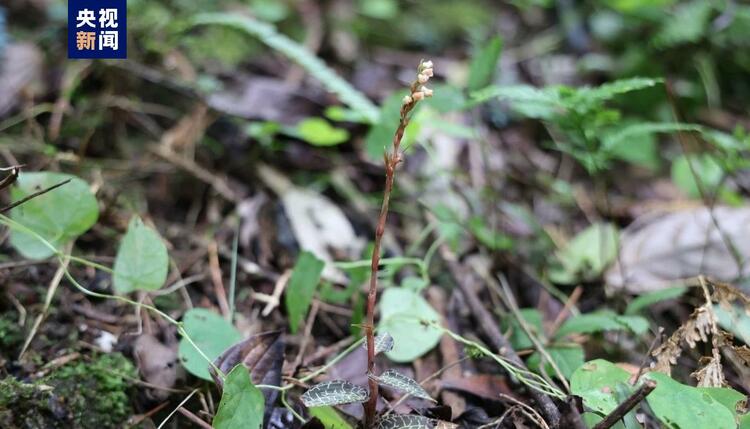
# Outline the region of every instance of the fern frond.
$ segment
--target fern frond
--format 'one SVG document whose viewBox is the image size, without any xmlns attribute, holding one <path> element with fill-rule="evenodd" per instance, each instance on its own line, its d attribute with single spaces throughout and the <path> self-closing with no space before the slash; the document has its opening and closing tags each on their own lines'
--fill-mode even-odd
<svg viewBox="0 0 750 429">
<path fill-rule="evenodd" d="M 284 55 L 301 66 L 309 73 L 321 82 L 325 88 L 338 96 L 341 101 L 359 113 L 371 123 L 377 122 L 379 115 L 379 110 L 369 99 L 338 75 L 321 60 L 297 42 L 278 32 L 274 26 L 246 16 L 242 16 L 226 13 L 208 13 L 196 15 L 193 19 L 194 25 L 207 25 L 211 24 L 231 27 L 242 31 L 255 37 L 268 46 Z"/>
</svg>

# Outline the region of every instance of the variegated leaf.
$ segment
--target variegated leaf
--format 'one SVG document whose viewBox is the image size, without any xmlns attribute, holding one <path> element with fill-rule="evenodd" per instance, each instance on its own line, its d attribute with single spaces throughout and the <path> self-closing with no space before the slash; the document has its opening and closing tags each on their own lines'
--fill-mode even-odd
<svg viewBox="0 0 750 429">
<path fill-rule="evenodd" d="M 386 332 L 384 332 L 375 336 L 374 341 L 375 350 L 375 354 L 384 353 L 388 352 L 392 350 L 394 346 L 394 341 L 391 335 Z M 363 346 L 367 350 L 367 342 L 365 342 Z"/>
<path fill-rule="evenodd" d="M 434 401 L 418 382 L 402 374 L 395 370 L 387 370 L 379 376 L 370 375 L 371 377 L 379 383 L 379 384 L 405 392 L 413 396 L 429 400 Z"/>
<path fill-rule="evenodd" d="M 343 380 L 335 380 L 321 383 L 314 386 L 307 390 L 301 397 L 302 400 L 306 407 L 331 406 L 366 401 L 369 397 L 369 393 L 365 388 Z"/>
<path fill-rule="evenodd" d="M 417 415 L 390 415 L 380 419 L 375 429 L 454 429 L 458 427 L 458 425 L 451 423 Z"/>
</svg>

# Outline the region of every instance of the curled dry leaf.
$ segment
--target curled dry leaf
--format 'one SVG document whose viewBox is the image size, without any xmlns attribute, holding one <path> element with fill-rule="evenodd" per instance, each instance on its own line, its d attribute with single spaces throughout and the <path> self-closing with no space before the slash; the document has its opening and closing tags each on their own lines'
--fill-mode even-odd
<svg viewBox="0 0 750 429">
<path fill-rule="evenodd" d="M 410 395 L 435 402 L 419 383 L 395 370 L 387 370 L 379 376 L 371 375 L 370 377 L 375 380 L 381 385 L 402 391 Z"/>
<path fill-rule="evenodd" d="M 253 335 L 230 347 L 213 362 L 223 373 L 227 374 L 237 365 L 241 363 L 248 369 L 253 385 L 270 385 L 279 386 L 281 382 L 281 374 L 284 358 L 284 342 L 280 331 L 272 331 Z M 265 400 L 267 417 L 271 410 L 278 396 L 278 391 L 271 389 L 262 389 Z M 214 369 L 210 367 L 209 372 L 218 386 L 222 388 L 223 384 L 222 379 L 216 374 Z"/>
<path fill-rule="evenodd" d="M 745 239 L 750 233 L 750 207 L 714 207 L 713 212 L 705 207 L 660 215 L 646 215 L 638 218 L 621 235 L 619 259 L 607 272 L 606 279 L 609 285 L 635 294 L 661 289 L 670 285 L 673 281 L 703 275 L 723 281 L 730 281 L 750 274 L 750 240 Z"/>
<path fill-rule="evenodd" d="M 721 362 L 721 357 L 717 348 L 714 348 L 712 357 L 706 358 L 706 362 L 704 366 L 690 375 L 698 381 L 697 387 L 722 387 L 726 386 L 726 381 L 723 372 L 723 368 Z"/>
<path fill-rule="evenodd" d="M 417 415 L 389 415 L 380 419 L 377 424 L 376 429 L 454 429 L 458 427 L 458 425 L 451 423 Z"/>
<path fill-rule="evenodd" d="M 369 397 L 369 393 L 367 389 L 344 380 L 334 380 L 332 381 L 324 382 L 316 385 L 307 390 L 301 397 L 302 400 L 306 407 L 331 406 L 366 401 Z"/>
<path fill-rule="evenodd" d="M 323 277 L 341 283 L 346 283 L 348 279 L 340 271 L 333 267 L 332 263 L 336 259 L 348 258 L 352 259 L 359 257 L 365 244 L 365 240 L 357 236 L 350 222 L 341 209 L 325 196 L 312 191 L 294 186 L 290 181 L 277 171 L 265 165 L 259 165 L 258 170 L 259 175 L 264 182 L 280 196 L 285 211 L 289 219 L 292 229 L 301 249 L 310 252 L 327 263 L 323 273 Z M 335 259 L 331 251 L 336 252 Z"/>
<path fill-rule="evenodd" d="M 684 341 L 690 348 L 694 348 L 698 342 L 708 342 L 708 334 L 718 335 L 715 315 L 707 303 L 694 311 L 688 320 L 679 327 L 667 340 L 654 350 L 652 354 L 657 360 L 654 370 L 666 374 L 670 374 L 671 370 L 671 365 L 677 364 L 677 358 L 682 354 L 681 342 Z"/>
</svg>

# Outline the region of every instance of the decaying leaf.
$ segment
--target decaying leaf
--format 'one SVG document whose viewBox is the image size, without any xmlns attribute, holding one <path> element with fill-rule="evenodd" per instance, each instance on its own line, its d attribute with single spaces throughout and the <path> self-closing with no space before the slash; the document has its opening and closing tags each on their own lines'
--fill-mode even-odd
<svg viewBox="0 0 750 429">
<path fill-rule="evenodd" d="M 705 359 L 706 363 L 703 367 L 691 374 L 698 382 L 696 387 L 722 387 L 726 386 L 726 381 L 723 372 L 723 368 L 721 362 L 721 357 L 718 348 L 713 348 L 713 356 Z"/>
<path fill-rule="evenodd" d="M 453 429 L 458 427 L 458 425 L 451 423 L 417 415 L 389 415 L 380 419 L 377 424 L 376 429 Z"/>
<path fill-rule="evenodd" d="M 386 332 L 376 335 L 374 339 L 375 354 L 386 353 L 392 350 L 394 346 L 394 341 L 391 335 Z M 367 344 L 366 342 L 362 345 L 366 350 Z"/>
<path fill-rule="evenodd" d="M 290 181 L 278 172 L 267 166 L 258 166 L 258 172 L 263 181 L 279 195 L 300 248 L 309 251 L 327 263 L 322 277 L 345 284 L 346 278 L 340 271 L 333 267 L 332 262 L 336 259 L 353 258 L 359 257 L 366 241 L 357 236 L 351 224 L 340 208 L 326 197 L 318 193 L 294 186 Z M 337 253 L 337 258 L 333 256 L 332 251 Z"/>
<path fill-rule="evenodd" d="M 395 370 L 387 370 L 379 376 L 370 375 L 371 377 L 381 385 L 402 391 L 413 396 L 429 400 L 434 401 L 430 396 L 418 382 L 406 376 Z"/>
<path fill-rule="evenodd" d="M 367 389 L 344 380 L 335 380 L 317 384 L 306 391 L 301 398 L 306 407 L 331 406 L 365 401 L 369 398 L 369 393 Z"/>
<path fill-rule="evenodd" d="M 4 53 L 2 62 L 0 62 L 0 118 L 4 117 L 11 109 L 19 103 L 19 95 L 25 88 L 38 86 L 42 72 L 43 59 L 42 52 L 34 45 L 30 43 L 15 43 L 7 46 Z"/>
<path fill-rule="evenodd" d="M 235 366 L 241 363 L 249 370 L 252 383 L 256 385 L 270 385 L 279 386 L 281 382 L 281 374 L 284 358 L 284 342 L 280 331 L 273 331 L 253 335 L 246 339 L 232 346 L 222 353 L 213 363 L 225 374 L 229 373 Z M 278 395 L 278 391 L 271 389 L 261 389 L 265 398 L 266 412 L 270 413 Z M 223 387 L 221 378 L 215 373 L 214 369 L 210 367 L 209 372 L 219 388 Z"/>
<path fill-rule="evenodd" d="M 144 380 L 159 389 L 153 389 L 148 392 L 150 396 L 155 399 L 162 400 L 168 397 L 172 393 L 168 390 L 174 386 L 176 381 L 183 373 L 182 368 L 178 363 L 178 352 L 176 343 L 171 346 L 164 344 L 151 334 L 144 334 L 139 336 L 134 345 L 133 354 L 136 360 L 138 368 Z"/>
<path fill-rule="evenodd" d="M 716 318 L 709 304 L 706 304 L 696 309 L 687 321 L 680 326 L 666 341 L 654 350 L 652 354 L 657 360 L 655 371 L 669 374 L 671 370 L 671 365 L 675 364 L 682 351 L 681 342 L 684 341 L 690 348 L 694 348 L 698 342 L 708 342 L 708 334 L 718 334 L 718 329 L 716 323 Z"/>
<path fill-rule="evenodd" d="M 618 261 L 607 271 L 606 280 L 609 285 L 616 288 L 623 288 L 630 293 L 642 293 L 667 287 L 676 280 L 703 275 L 723 281 L 729 281 L 750 275 L 750 240 L 745 239 L 750 233 L 750 207 L 716 207 L 712 210 L 703 207 L 661 215 L 647 215 L 639 218 L 625 230 L 621 237 Z"/>
</svg>

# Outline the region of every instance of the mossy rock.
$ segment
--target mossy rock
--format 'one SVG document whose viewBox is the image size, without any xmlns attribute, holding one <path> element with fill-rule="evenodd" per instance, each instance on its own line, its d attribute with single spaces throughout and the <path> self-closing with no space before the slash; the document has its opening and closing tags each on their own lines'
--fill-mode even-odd
<svg viewBox="0 0 750 429">
<path fill-rule="evenodd" d="M 91 361 L 78 361 L 63 366 L 44 377 L 31 383 L 23 383 L 10 376 L 0 381 L 0 428 L 46 429 L 81 428 L 120 428 L 132 414 L 132 407 L 129 400 L 130 380 L 138 376 L 132 363 L 119 353 L 97 356 Z"/>
<path fill-rule="evenodd" d="M 0 350 L 4 351 L 0 353 L 1 355 L 11 350 L 15 350 L 16 347 L 20 346 L 24 339 L 22 329 L 18 324 L 18 316 L 16 312 L 12 311 L 2 311 L 0 314 Z"/>
</svg>

